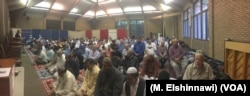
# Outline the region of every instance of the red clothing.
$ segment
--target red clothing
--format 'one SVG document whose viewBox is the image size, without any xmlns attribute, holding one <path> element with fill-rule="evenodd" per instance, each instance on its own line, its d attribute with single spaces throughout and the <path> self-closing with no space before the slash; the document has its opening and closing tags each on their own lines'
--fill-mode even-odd
<svg viewBox="0 0 250 96">
<path fill-rule="evenodd" d="M 159 63 L 157 59 L 155 59 L 154 62 L 150 63 L 147 63 L 143 62 L 143 65 L 142 70 L 140 75 L 142 76 L 147 75 L 149 76 L 147 77 L 158 77 L 158 69 Z"/>
</svg>

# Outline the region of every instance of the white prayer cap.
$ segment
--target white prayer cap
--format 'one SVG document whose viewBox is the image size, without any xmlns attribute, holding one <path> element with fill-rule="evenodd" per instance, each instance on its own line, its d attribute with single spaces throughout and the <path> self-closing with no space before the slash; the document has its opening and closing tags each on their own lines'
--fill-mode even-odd
<svg viewBox="0 0 250 96">
<path fill-rule="evenodd" d="M 203 51 L 201 50 L 196 50 L 195 55 L 203 55 Z"/>
<path fill-rule="evenodd" d="M 136 68 L 134 67 L 130 67 L 128 68 L 126 73 L 129 74 L 134 74 L 138 72 Z"/>
</svg>

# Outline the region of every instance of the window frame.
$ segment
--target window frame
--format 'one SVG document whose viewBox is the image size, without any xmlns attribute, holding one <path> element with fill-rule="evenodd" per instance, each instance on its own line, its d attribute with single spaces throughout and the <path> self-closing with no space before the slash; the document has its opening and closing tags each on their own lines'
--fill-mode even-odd
<svg viewBox="0 0 250 96">
<path fill-rule="evenodd" d="M 204 4 L 203 6 L 203 0 L 196 0 L 193 5 L 193 25 L 192 23 L 193 27 L 193 37 L 194 39 L 208 41 L 209 39 L 209 30 L 208 26 L 209 28 L 208 24 L 209 26 L 208 21 L 208 7 L 209 7 L 207 3 L 207 9 L 204 10 L 203 8 Z M 200 9 L 198 13 L 196 11 L 196 4 L 199 3 L 200 3 L 199 9 Z M 206 27 L 205 32 L 206 30 L 205 34 L 203 31 L 204 27 L 203 29 L 204 25 L 202 24 L 205 24 L 205 29 Z M 203 13 L 205 13 L 205 21 L 203 21 Z M 200 31 L 198 30 L 199 28 L 200 26 Z M 200 25 L 199 23 L 200 21 Z M 205 22 L 207 23 L 204 23 Z"/>
<path fill-rule="evenodd" d="M 189 23 L 190 23 L 189 18 L 190 20 L 189 16 L 190 12 L 189 13 L 190 8 L 188 8 L 184 10 L 183 15 L 183 37 L 186 38 L 191 38 L 191 33 Z"/>
</svg>

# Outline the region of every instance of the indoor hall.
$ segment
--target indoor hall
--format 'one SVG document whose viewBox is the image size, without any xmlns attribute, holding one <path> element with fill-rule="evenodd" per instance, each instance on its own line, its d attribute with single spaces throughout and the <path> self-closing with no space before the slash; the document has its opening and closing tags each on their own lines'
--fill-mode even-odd
<svg viewBox="0 0 250 96">
<path fill-rule="evenodd" d="M 250 44 L 249 22 L 250 18 L 249 13 L 250 0 L 0 0 L 0 7 L 0 85 L 5 87 L 0 92 L 4 96 L 55 96 L 59 95 L 68 96 L 103 96 L 103 94 L 110 96 L 111 92 L 116 92 L 116 96 L 126 96 L 126 94 L 144 96 L 145 94 L 145 86 L 134 88 L 136 92 L 128 91 L 128 87 L 130 82 L 137 84 L 146 80 L 246 80 L 250 79 L 250 54 L 249 50 Z M 103 84 L 105 80 L 110 81 L 115 81 Z"/>
</svg>

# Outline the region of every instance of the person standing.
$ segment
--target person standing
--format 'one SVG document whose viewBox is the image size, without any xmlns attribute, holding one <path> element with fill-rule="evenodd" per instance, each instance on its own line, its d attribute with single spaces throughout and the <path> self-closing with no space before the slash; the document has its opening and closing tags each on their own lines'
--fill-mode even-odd
<svg viewBox="0 0 250 96">
<path fill-rule="evenodd" d="M 133 49 L 134 52 L 136 57 L 138 58 L 139 62 L 141 62 L 143 58 L 145 49 L 145 43 L 142 42 L 140 37 L 138 37 L 137 42 L 134 44 Z"/>
</svg>

